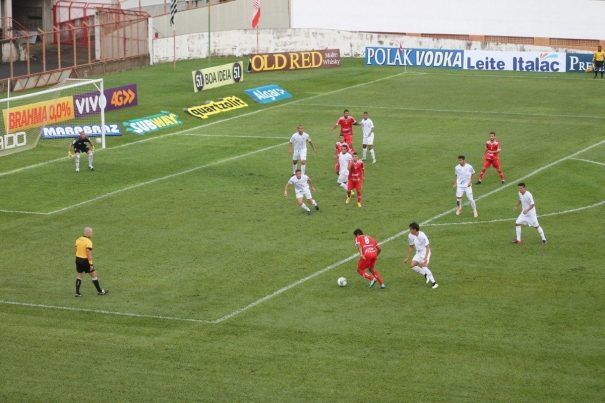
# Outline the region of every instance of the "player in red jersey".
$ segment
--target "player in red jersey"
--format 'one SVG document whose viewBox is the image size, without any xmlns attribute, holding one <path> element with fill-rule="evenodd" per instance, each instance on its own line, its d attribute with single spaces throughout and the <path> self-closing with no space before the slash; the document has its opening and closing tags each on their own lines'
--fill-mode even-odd
<svg viewBox="0 0 605 403">
<path fill-rule="evenodd" d="M 347 204 L 350 202 L 352 195 L 352 191 L 355 190 L 357 194 L 357 207 L 362 207 L 361 200 L 362 200 L 361 193 L 362 185 L 364 177 L 364 164 L 362 161 L 358 160 L 358 156 L 356 152 L 352 152 L 352 159 L 349 163 L 348 189 L 347 196 L 345 203 Z"/>
<path fill-rule="evenodd" d="M 344 139 L 349 146 L 350 149 L 353 150 L 353 128 L 352 126 L 357 124 L 356 119 L 350 115 L 348 109 L 344 109 L 343 116 L 338 119 L 333 127 L 333 131 L 336 127 L 340 126 L 340 134 L 344 136 Z"/>
<path fill-rule="evenodd" d="M 339 140 L 336 142 L 335 147 L 335 158 L 338 163 L 339 154 L 341 153 L 341 149 L 343 145 L 348 145 L 344 139 L 344 135 L 340 134 L 339 136 Z"/>
<path fill-rule="evenodd" d="M 360 257 L 357 267 L 357 272 L 371 283 L 368 286 L 373 287 L 377 281 L 382 289 L 386 288 L 377 270 L 375 270 L 375 265 L 378 257 L 381 251 L 381 248 L 376 240 L 370 236 L 364 235 L 362 230 L 358 228 L 354 231 L 355 243 L 359 251 Z M 366 270 L 369 270 L 372 274 L 367 273 Z"/>
<path fill-rule="evenodd" d="M 501 149 L 501 145 L 496 138 L 496 134 L 493 130 L 489 134 L 489 139 L 490 140 L 486 141 L 485 147 L 484 164 L 479 176 L 479 180 L 475 184 L 481 184 L 483 180 L 484 175 L 486 171 L 490 166 L 494 166 L 496 168 L 502 184 L 504 184 L 505 180 L 501 167 L 499 157 Z"/>
</svg>

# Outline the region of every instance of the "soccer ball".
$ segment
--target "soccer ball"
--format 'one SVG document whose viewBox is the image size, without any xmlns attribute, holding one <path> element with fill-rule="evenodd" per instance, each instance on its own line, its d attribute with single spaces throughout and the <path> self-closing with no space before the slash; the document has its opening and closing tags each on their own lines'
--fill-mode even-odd
<svg viewBox="0 0 605 403">
<path fill-rule="evenodd" d="M 97 143 L 100 144 L 102 143 L 102 139 L 99 137 L 97 137 L 96 140 Z"/>
<path fill-rule="evenodd" d="M 347 284 L 347 279 L 344 277 L 339 277 L 337 280 L 337 282 L 338 286 L 343 287 L 345 287 Z"/>
</svg>

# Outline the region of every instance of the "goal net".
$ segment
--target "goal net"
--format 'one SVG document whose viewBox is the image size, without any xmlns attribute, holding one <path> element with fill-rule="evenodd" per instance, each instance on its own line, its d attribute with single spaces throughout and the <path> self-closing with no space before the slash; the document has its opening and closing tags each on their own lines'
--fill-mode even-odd
<svg viewBox="0 0 605 403">
<path fill-rule="evenodd" d="M 0 104 L 2 125 L 0 127 L 0 156 L 31 149 L 37 146 L 41 139 L 44 141 L 56 139 L 75 138 L 82 131 L 90 137 L 100 137 L 103 149 L 106 145 L 105 138 L 107 130 L 104 116 L 106 101 L 104 94 L 103 79 L 86 80 L 76 79 L 68 79 L 60 84 L 46 90 L 13 96 L 9 92 L 6 98 L 0 99 Z"/>
</svg>

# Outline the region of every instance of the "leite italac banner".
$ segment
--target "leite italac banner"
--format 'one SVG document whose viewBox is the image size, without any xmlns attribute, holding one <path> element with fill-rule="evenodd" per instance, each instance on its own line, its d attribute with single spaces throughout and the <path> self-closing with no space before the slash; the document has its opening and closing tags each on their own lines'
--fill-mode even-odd
<svg viewBox="0 0 605 403">
<path fill-rule="evenodd" d="M 328 68 L 339 67 L 341 63 L 340 49 L 331 49 L 329 50 L 319 50 L 275 53 L 253 54 L 250 60 L 250 72 L 260 72 L 320 68 Z"/>
<path fill-rule="evenodd" d="M 250 89 L 243 91 L 256 102 L 263 104 L 274 102 L 285 99 L 291 98 L 293 96 L 282 88 L 277 85 L 273 84 L 271 85 L 263 86 Z"/>
<path fill-rule="evenodd" d="M 209 116 L 233 110 L 243 108 L 249 105 L 239 98 L 234 96 L 230 96 L 218 100 L 209 102 L 202 105 L 189 107 L 183 110 L 193 116 L 202 119 L 207 119 Z"/>
<path fill-rule="evenodd" d="M 194 92 L 215 88 L 243 81 L 243 62 L 240 61 L 235 63 L 226 64 L 209 68 L 197 70 L 192 72 Z"/>
<path fill-rule="evenodd" d="M 74 119 L 74 108 L 72 95 L 51 100 L 34 103 L 3 110 L 4 125 L 7 133 L 12 133 L 16 131 L 58 123 L 69 120 Z"/>
<path fill-rule="evenodd" d="M 565 72 L 566 68 L 565 62 L 566 58 L 565 53 L 553 52 L 528 52 L 496 51 L 466 50 L 464 53 L 465 63 L 464 68 L 467 70 L 509 71 L 553 72 Z"/>
<path fill-rule="evenodd" d="M 593 61 L 592 63 L 593 56 L 592 54 L 578 53 L 566 53 L 566 72 L 572 72 L 576 73 L 581 72 L 581 73 L 593 71 Z"/>
<path fill-rule="evenodd" d="M 365 52 L 365 61 L 366 65 L 395 66 L 430 67 L 448 68 L 455 69 L 463 69 L 464 50 L 424 49 L 413 49 L 380 47 L 366 47 Z"/>
<path fill-rule="evenodd" d="M 130 120 L 123 122 L 126 131 L 141 135 L 159 130 L 181 125 L 182 123 L 176 114 L 162 110 L 160 113 L 153 115 Z"/>
<path fill-rule="evenodd" d="M 136 84 L 129 84 L 127 85 L 104 89 L 104 99 L 101 98 L 98 92 L 91 92 L 82 94 L 74 95 L 75 117 L 81 117 L 99 113 L 103 107 L 106 112 L 138 105 L 138 93 Z"/>
</svg>

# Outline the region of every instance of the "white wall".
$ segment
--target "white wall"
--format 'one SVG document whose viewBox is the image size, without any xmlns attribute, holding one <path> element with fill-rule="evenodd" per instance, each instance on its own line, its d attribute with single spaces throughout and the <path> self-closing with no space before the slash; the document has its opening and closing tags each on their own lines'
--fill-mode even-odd
<svg viewBox="0 0 605 403">
<path fill-rule="evenodd" d="M 212 54 L 216 56 L 233 56 L 244 57 L 252 53 L 261 52 L 270 52 L 325 49 L 340 49 L 342 56 L 362 56 L 366 46 L 398 47 L 402 45 L 409 48 L 466 49 L 474 50 L 545 51 L 561 50 L 547 47 L 520 45 L 501 45 L 493 43 L 487 44 L 479 42 L 475 42 L 414 37 L 404 37 L 400 35 L 351 32 L 334 30 L 298 29 L 274 29 L 259 31 L 258 41 L 259 45 L 257 50 L 257 36 L 255 30 L 240 30 L 217 32 L 212 32 L 211 39 Z M 176 36 L 176 60 L 203 58 L 208 57 L 208 38 L 207 33 L 200 33 Z M 171 62 L 173 58 L 173 38 L 152 39 L 151 63 Z"/>
<path fill-rule="evenodd" d="M 309 28 L 338 29 L 352 31 L 418 33 L 463 34 L 588 39 L 605 39 L 605 1 L 587 0 L 291 0 L 291 28 Z"/>
</svg>

